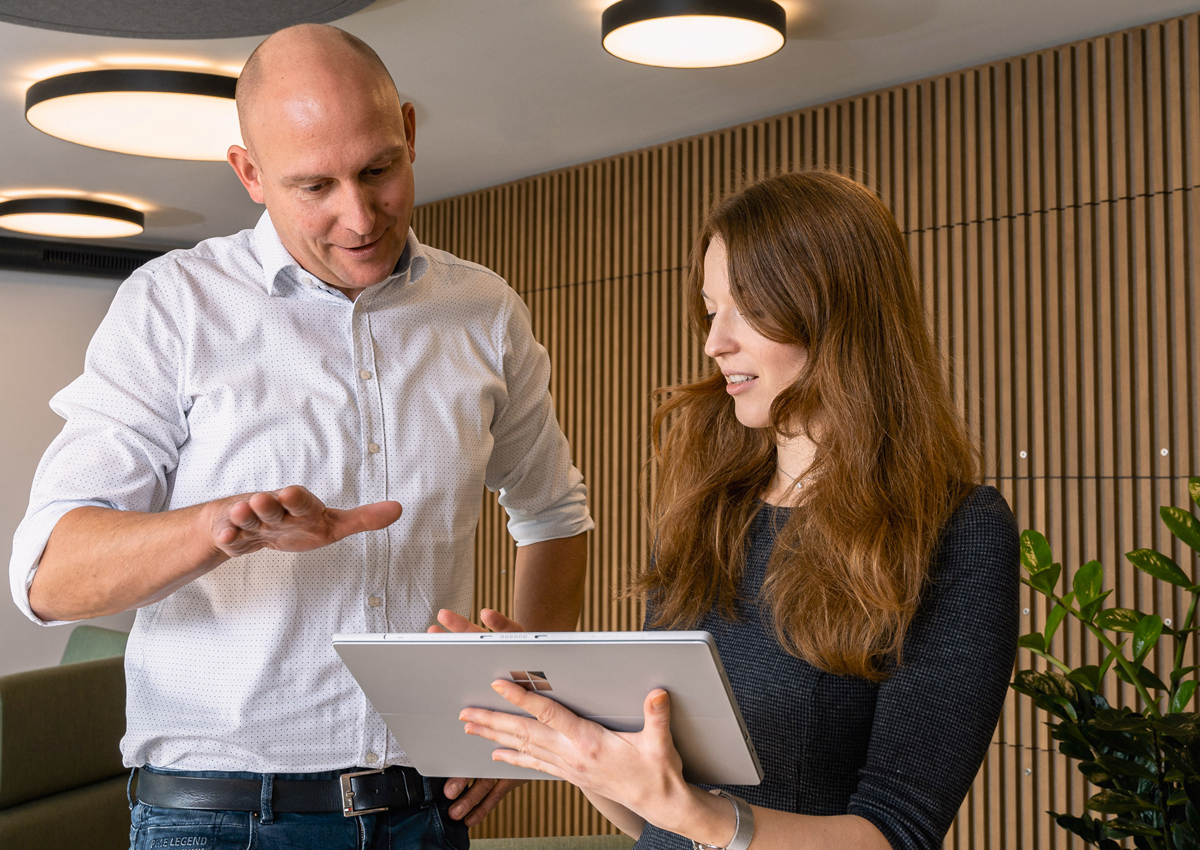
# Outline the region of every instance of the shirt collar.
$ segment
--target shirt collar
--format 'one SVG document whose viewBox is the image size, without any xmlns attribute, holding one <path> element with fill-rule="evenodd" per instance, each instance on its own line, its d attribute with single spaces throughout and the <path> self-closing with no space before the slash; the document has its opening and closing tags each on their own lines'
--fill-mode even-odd
<svg viewBox="0 0 1200 850">
<path fill-rule="evenodd" d="M 292 280 L 306 287 L 326 288 L 326 284 L 304 269 L 290 254 L 281 241 L 268 212 L 264 211 L 253 232 L 253 238 L 263 270 L 263 285 L 269 295 L 276 295 L 276 282 L 281 273 L 286 273 Z M 403 282 L 417 282 L 428 269 L 428 259 L 421 244 L 410 227 L 407 234 L 405 246 L 394 272 L 381 283 Z"/>
</svg>

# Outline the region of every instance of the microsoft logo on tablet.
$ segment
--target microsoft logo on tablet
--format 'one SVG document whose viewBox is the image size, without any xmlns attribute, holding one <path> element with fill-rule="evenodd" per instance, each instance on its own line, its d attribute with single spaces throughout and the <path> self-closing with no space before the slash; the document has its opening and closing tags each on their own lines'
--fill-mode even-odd
<svg viewBox="0 0 1200 850">
<path fill-rule="evenodd" d="M 543 671 L 510 671 L 510 676 L 513 682 L 530 691 L 549 691 L 553 690 Z"/>
</svg>

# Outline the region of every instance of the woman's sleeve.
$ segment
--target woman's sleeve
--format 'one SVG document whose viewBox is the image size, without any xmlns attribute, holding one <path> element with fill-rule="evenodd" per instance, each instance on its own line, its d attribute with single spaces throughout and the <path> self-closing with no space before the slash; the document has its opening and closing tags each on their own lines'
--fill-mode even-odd
<svg viewBox="0 0 1200 850">
<path fill-rule="evenodd" d="M 993 487 L 979 487 L 954 514 L 942 535 L 931 576 L 933 582 L 906 636 L 901 666 L 879 687 L 867 758 L 847 811 L 871 821 L 895 848 L 939 848 L 979 769 L 988 748 L 1006 696 L 1014 662 L 1018 630 L 1019 546 L 1015 519 L 1001 495 Z"/>
</svg>

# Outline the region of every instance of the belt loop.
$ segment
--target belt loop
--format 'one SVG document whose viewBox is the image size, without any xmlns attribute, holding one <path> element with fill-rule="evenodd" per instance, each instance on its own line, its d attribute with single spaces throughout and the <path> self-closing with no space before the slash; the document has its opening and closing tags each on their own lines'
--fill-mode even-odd
<svg viewBox="0 0 1200 850">
<path fill-rule="evenodd" d="M 273 774 L 263 774 L 262 779 L 262 785 L 260 805 L 261 819 L 261 824 L 268 824 L 273 823 L 273 805 L 272 801 L 273 793 Z"/>
<path fill-rule="evenodd" d="M 131 812 L 136 802 L 133 795 L 132 789 L 135 776 L 139 768 L 135 767 L 131 769 L 129 778 L 127 782 L 127 798 Z"/>
<path fill-rule="evenodd" d="M 424 795 L 425 798 L 423 804 L 424 808 L 430 806 L 434 799 L 434 794 L 430 780 L 427 776 L 422 775 L 420 776 L 423 787 Z M 406 782 L 406 788 L 408 787 Z"/>
</svg>

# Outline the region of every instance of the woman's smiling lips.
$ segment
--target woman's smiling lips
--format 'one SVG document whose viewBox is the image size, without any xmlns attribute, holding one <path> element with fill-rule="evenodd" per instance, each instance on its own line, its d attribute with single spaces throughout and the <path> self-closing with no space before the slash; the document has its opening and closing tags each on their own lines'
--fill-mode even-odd
<svg viewBox="0 0 1200 850">
<path fill-rule="evenodd" d="M 725 375 L 727 382 L 727 392 L 731 395 L 736 395 L 746 391 L 756 382 L 757 376 L 748 375 L 743 373 L 728 373 Z"/>
</svg>

